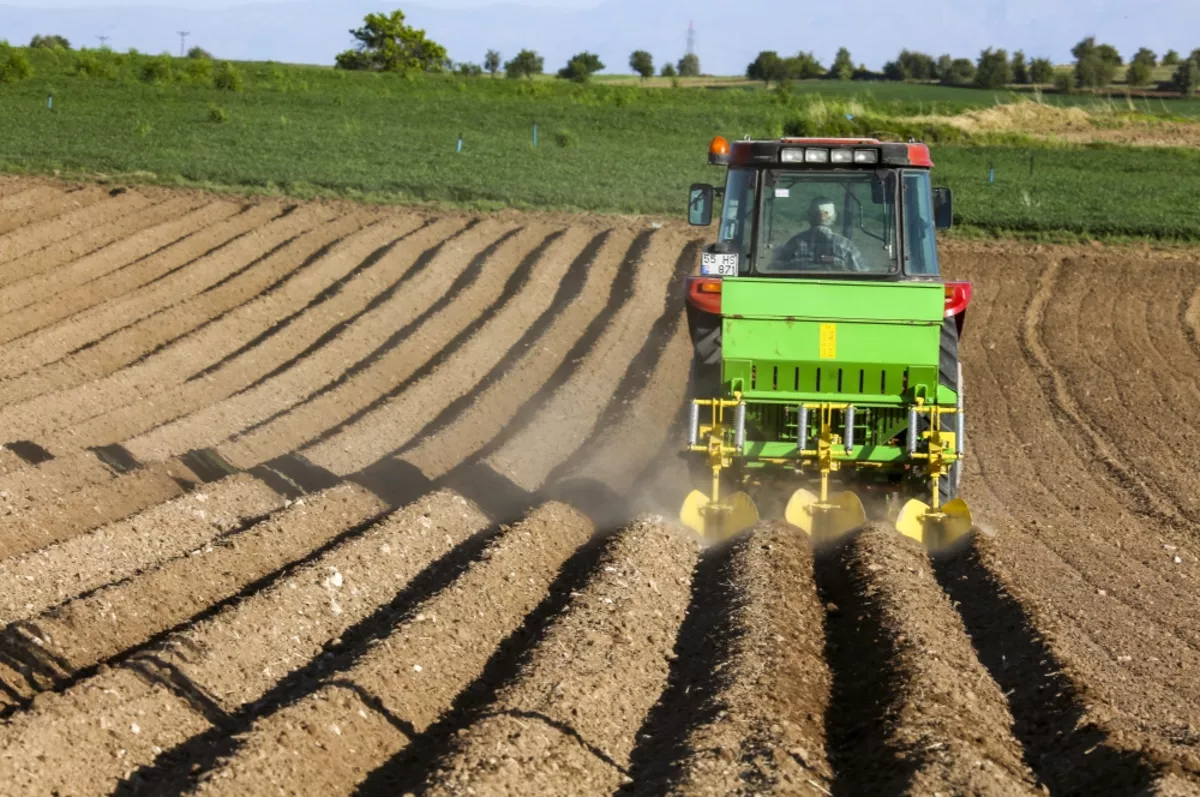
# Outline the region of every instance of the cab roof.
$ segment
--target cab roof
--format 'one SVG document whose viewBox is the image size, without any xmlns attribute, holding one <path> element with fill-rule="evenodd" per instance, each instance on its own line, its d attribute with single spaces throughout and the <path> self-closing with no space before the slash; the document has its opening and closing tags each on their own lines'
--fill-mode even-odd
<svg viewBox="0 0 1200 797">
<path fill-rule="evenodd" d="M 807 138 L 785 137 L 771 140 L 741 140 L 732 142 L 726 163 L 736 166 L 763 166 L 783 163 L 781 154 L 784 149 L 807 148 L 865 150 L 876 150 L 879 154 L 877 164 L 869 165 L 913 167 L 930 169 L 934 166 L 927 144 L 912 142 L 906 143 L 884 142 L 871 138 Z M 812 166 L 817 164 L 788 163 L 788 166 Z M 850 168 L 863 168 L 863 164 L 852 164 Z M 829 164 L 821 163 L 824 168 Z"/>
</svg>

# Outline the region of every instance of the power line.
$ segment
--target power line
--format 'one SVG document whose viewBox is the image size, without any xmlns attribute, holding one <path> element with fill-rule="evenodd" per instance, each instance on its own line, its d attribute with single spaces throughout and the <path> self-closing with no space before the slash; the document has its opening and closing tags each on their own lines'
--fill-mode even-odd
<svg viewBox="0 0 1200 797">
<path fill-rule="evenodd" d="M 185 47 L 186 37 L 190 35 L 190 31 L 177 31 L 181 38 L 181 42 L 180 57 L 185 57 L 186 50 Z"/>
</svg>

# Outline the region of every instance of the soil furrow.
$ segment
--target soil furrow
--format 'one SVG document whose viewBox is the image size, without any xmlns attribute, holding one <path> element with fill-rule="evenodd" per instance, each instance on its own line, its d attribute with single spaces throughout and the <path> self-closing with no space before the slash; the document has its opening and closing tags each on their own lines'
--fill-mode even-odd
<svg viewBox="0 0 1200 797">
<path fill-rule="evenodd" d="M 461 497 L 440 494 L 400 511 L 255 594 L 163 641 L 161 645 L 80 683 L 61 694 L 46 694 L 0 729 L 0 758 L 11 763 L 6 781 L 12 794 L 43 794 L 52 790 L 79 795 L 109 793 L 122 781 L 191 737 L 231 724 L 234 714 L 264 695 L 279 678 L 322 656 L 326 645 L 390 599 L 430 563 L 481 530 L 485 522 Z M 101 719 L 102 735 L 95 732 L 97 716 Z"/>
<path fill-rule="evenodd" d="M 63 366 L 73 373 L 59 384 L 59 391 L 0 411 L 0 430 L 13 428 L 30 437 L 43 438 L 50 432 L 84 420 L 183 379 L 199 363 L 211 361 L 228 348 L 235 348 L 243 334 L 251 334 L 271 321 L 281 305 L 304 300 L 305 292 L 319 290 L 326 274 L 318 264 L 320 250 L 360 226 L 360 221 L 343 218 L 302 234 L 220 289 L 202 292 L 171 311 L 157 311 Z"/>
<path fill-rule="evenodd" d="M 1014 717 L 1014 733 L 1023 745 L 1025 762 L 1052 794 L 1123 794 L 1164 793 L 1151 787 L 1154 781 L 1170 764 L 1133 746 L 1123 748 L 1099 712 L 1089 711 L 1087 704 L 1064 673 L 1064 667 L 1033 626 L 1023 606 L 1009 592 L 992 568 L 999 569 L 994 542 L 978 531 L 969 547 L 935 563 L 937 576 L 962 617 L 979 656 L 1005 694 Z"/>
<path fill-rule="evenodd" d="M 545 403 L 523 433 L 513 437 L 488 457 L 488 464 L 498 472 L 509 476 L 522 488 L 532 491 L 543 485 L 553 468 L 571 451 L 576 450 L 588 439 L 607 404 L 596 398 L 612 396 L 636 355 L 653 330 L 658 316 L 653 312 L 663 307 L 668 288 L 676 282 L 671 278 L 681 263 L 676 256 L 683 242 L 674 235 L 660 233 L 653 237 L 634 268 L 636 276 L 624 278 L 632 281 L 632 295 L 613 315 L 591 348 L 587 359 Z"/>
<path fill-rule="evenodd" d="M 462 730 L 427 782 L 427 794 L 459 794 L 469 791 L 491 794 L 560 794 L 565 789 L 581 793 L 610 793 L 627 782 L 636 733 L 665 686 L 672 646 L 686 610 L 697 552 L 695 541 L 678 531 L 653 522 L 640 522 L 618 533 L 610 541 L 594 575 L 537 642 L 512 683 L 502 689 L 481 718 Z"/>
<path fill-rule="evenodd" d="M 272 351 L 293 341 L 311 351 L 306 355 L 287 354 L 289 367 L 266 382 L 260 378 L 224 400 L 142 434 L 128 441 L 128 448 L 142 460 L 155 461 L 189 450 L 215 445 L 270 416 L 303 401 L 319 385 L 328 383 L 344 370 L 345 364 L 365 355 L 396 323 L 396 318 L 419 314 L 427 303 L 435 301 L 448 285 L 444 274 L 422 267 L 418 255 L 440 245 L 436 242 L 461 234 L 462 224 L 453 220 L 431 224 L 384 258 L 379 266 L 397 275 L 381 292 L 374 292 L 380 285 L 369 279 L 359 293 L 343 292 L 350 307 L 340 301 L 341 295 L 329 303 L 329 315 L 315 314 L 304 329 L 272 341 Z"/>
<path fill-rule="evenodd" d="M 178 630 L 285 571 L 291 563 L 303 560 L 346 531 L 380 515 L 386 508 L 375 496 L 353 485 L 344 485 L 294 502 L 289 508 L 236 534 L 227 535 L 126 580 L 95 591 L 34 618 L 6 628 L 0 638 L 1 655 L 25 664 L 22 681 L 3 687 L 14 707 L 25 707 L 36 693 L 61 689 L 115 657 L 173 629 Z M 170 525 L 157 527 L 157 534 L 169 536 L 176 530 Z"/>
<path fill-rule="evenodd" d="M 257 720 L 247 734 L 237 738 L 237 747 L 194 791 L 203 794 L 238 794 L 321 790 L 326 793 L 349 793 L 369 775 L 405 751 L 414 736 L 422 734 L 451 709 L 457 697 L 482 675 L 495 653 L 545 597 L 564 562 L 593 533 L 590 521 L 562 504 L 544 504 L 516 525 L 503 531 L 480 556 L 447 587 L 417 607 L 348 670 L 326 678 L 320 688 L 295 703 Z"/>
<path fill-rule="evenodd" d="M 431 264 L 430 268 L 446 268 L 456 274 L 467 268 L 464 279 L 452 282 L 442 300 L 433 303 L 398 333 L 391 335 L 362 360 L 345 370 L 345 381 L 335 380 L 273 421 L 257 426 L 221 449 L 233 463 L 244 463 L 272 457 L 299 448 L 331 429 L 345 429 L 344 433 L 333 438 L 342 449 L 363 445 L 359 453 L 369 464 L 380 443 L 366 444 L 356 433 L 370 440 L 386 439 L 398 432 L 385 410 L 372 411 L 397 385 L 418 379 L 430 368 L 435 368 L 446 354 L 454 353 L 469 329 L 504 306 L 512 298 L 514 285 L 528 280 L 531 254 L 553 247 L 559 236 L 553 229 L 537 226 L 513 233 L 479 225 L 478 236 L 464 236 L 461 249 L 440 254 L 441 264 Z M 417 399 L 437 404 L 441 397 L 426 394 Z M 317 455 L 309 457 L 315 464 L 326 468 L 329 463 Z M 352 472 L 354 467 L 328 468 L 339 474 Z M 501 350 L 506 343 L 502 338 L 488 342 Z M 540 293 L 531 291 L 520 298 L 534 301 Z M 419 380 L 412 391 L 421 391 Z"/>
<path fill-rule="evenodd" d="M 575 367 L 607 323 L 609 311 L 621 304 L 628 296 L 614 289 L 617 274 L 626 270 L 623 266 L 637 261 L 647 237 L 637 239 L 630 233 L 615 232 L 604 240 L 586 271 L 584 285 L 577 298 L 570 301 L 536 339 L 520 338 L 513 350 L 514 357 L 504 357 L 478 381 L 473 390 L 455 401 L 449 402 L 394 453 L 403 455 L 403 460 L 431 479 L 442 477 L 463 459 L 446 456 L 448 452 L 469 449 L 477 454 L 487 440 L 496 441 L 497 436 L 511 428 L 513 435 L 522 425 L 514 423 L 524 407 L 537 408 L 556 375 Z"/>
<path fill-rule="evenodd" d="M 639 745 L 633 756 L 633 791 L 638 794 L 697 794 L 828 793 L 831 775 L 826 749 L 824 722 L 832 680 L 824 658 L 823 607 L 816 590 L 811 549 L 806 536 L 783 524 L 762 527 L 730 544 L 707 551 L 697 569 L 688 616 L 677 638 L 669 687 L 638 735 Z"/>
<path fill-rule="evenodd" d="M 410 237 L 435 223 L 434 219 L 415 217 L 393 220 L 369 229 L 370 235 L 365 234 L 355 237 L 353 250 L 357 256 L 362 247 L 378 243 L 377 236 L 387 235 L 381 243 L 359 260 L 358 264 L 312 298 L 305 306 L 274 322 L 270 327 L 230 354 L 189 376 L 187 382 L 203 379 L 224 368 L 234 360 L 261 346 L 296 323 L 312 318 L 314 309 L 348 291 L 352 291 L 368 280 L 361 278 L 368 273 L 373 279 L 380 279 L 381 270 L 371 271 L 403 242 L 407 242 Z M 269 378 L 268 373 L 251 384 L 259 384 Z M 402 280 L 408 275 L 406 271 L 397 276 L 397 280 Z M 286 370 L 291 365 L 285 364 L 277 367 Z M 344 249 L 342 253 L 348 257 L 349 251 Z"/>
<path fill-rule="evenodd" d="M 190 236 L 154 254 L 137 266 L 160 271 L 158 275 L 126 295 L 0 349 L 8 363 L 2 375 L 13 381 L 0 384 L 5 389 L 0 397 L 7 404 L 21 396 L 36 395 L 32 387 L 11 395 L 18 376 L 27 370 L 57 366 L 60 371 L 74 358 L 140 321 L 144 317 L 185 299 L 207 287 L 206 280 L 215 281 L 241 263 L 250 263 L 281 241 L 293 237 L 295 230 L 281 214 L 282 206 L 264 205 L 235 216 L 200 235 Z M 71 376 L 74 372 L 68 371 L 60 379 Z M 87 362 L 94 365 L 94 354 Z M 52 386 L 55 382 L 41 377 Z M 36 370 L 29 379 L 39 376 Z"/>
<path fill-rule="evenodd" d="M 214 407 L 304 342 L 294 334 L 281 337 L 276 343 L 265 346 L 260 333 L 254 337 L 258 345 L 249 349 L 239 348 L 242 359 L 235 363 L 232 354 L 222 358 L 225 364 L 205 379 L 178 383 L 182 370 L 173 373 L 166 389 L 145 395 L 137 400 L 47 437 L 44 443 L 53 450 L 61 451 L 71 446 L 96 446 L 127 440 L 209 407 Z M 260 328 L 264 321 L 302 302 L 308 307 L 329 288 L 320 288 L 329 279 L 340 279 L 356 269 L 358 264 L 384 240 L 393 240 L 410 228 L 410 222 L 403 220 L 397 223 L 380 223 L 348 236 L 332 248 L 307 272 L 294 272 L 286 285 L 281 286 L 276 295 L 265 292 L 246 305 L 229 314 L 228 334 L 230 338 L 249 334 L 248 322 Z M 324 316 L 311 309 L 311 317 L 295 332 L 310 331 Z M 329 312 L 336 313 L 344 303 L 338 302 Z"/>
<path fill-rule="evenodd" d="M 227 202 L 220 202 L 196 198 L 173 198 L 155 203 L 146 208 L 110 224 L 104 225 L 57 242 L 40 251 L 26 256 L 0 267 L 0 295 L 7 297 L 27 281 L 31 281 L 59 270 L 65 275 L 77 271 L 76 262 L 94 257 L 111 248 L 128 250 L 148 233 L 184 215 L 207 209 L 225 208 L 227 213 L 236 212 L 237 206 Z"/>
<path fill-rule="evenodd" d="M 934 577 L 929 557 L 921 546 L 889 528 L 872 525 L 818 559 L 817 580 L 822 600 L 827 603 L 826 653 L 835 681 L 826 720 L 835 791 L 858 793 L 929 794 L 935 791 L 995 795 L 1033 794 L 1036 790 L 1012 731 L 1013 720 L 1001 692 L 975 654 L 961 622 Z"/>
<path fill-rule="evenodd" d="M 315 464 L 346 475 L 377 461 L 446 401 L 472 389 L 480 372 L 505 353 L 527 322 L 547 306 L 572 254 L 585 244 L 583 231 L 561 235 L 547 227 L 530 228 L 506 247 L 506 253 L 489 259 L 488 277 L 463 296 L 474 309 L 459 315 L 456 301 L 423 325 L 429 336 L 405 341 L 376 364 L 317 402 L 253 432 L 227 448 L 232 460 L 262 456 L 260 452 L 274 450 L 276 435 L 283 434 L 298 445 L 320 436 L 322 418 L 327 418 L 343 393 L 353 396 L 354 413 L 338 412 L 340 428 L 353 416 L 358 418 L 339 433 L 303 452 Z M 371 411 L 379 396 L 393 394 L 397 385 L 411 385 L 396 397 Z M 515 289 L 526 282 L 529 288 L 518 293 Z M 360 383 L 368 389 L 351 392 Z"/>
<path fill-rule="evenodd" d="M 19 211 L 7 214 L 0 221 L 0 263 L 5 263 L 40 247 L 44 240 L 55 240 L 80 231 L 90 226 L 90 218 L 94 215 L 92 205 L 101 205 L 113 197 L 109 191 L 96 186 L 83 186 L 64 190 L 57 190 Z"/>
<path fill-rule="evenodd" d="M 152 207 L 137 216 L 139 230 L 122 234 L 120 239 L 54 269 L 40 268 L 39 272 L 17 282 L 0 291 L 0 300 L 11 309 L 6 315 L 4 342 L 18 339 L 139 287 L 146 279 L 139 266 L 151 260 L 153 254 L 211 225 L 221 222 L 237 212 L 237 206 L 227 203 L 211 203 L 197 208 L 195 202 L 177 200 Z M 38 266 L 46 266 L 46 260 L 38 257 Z"/>
<path fill-rule="evenodd" d="M 25 619 L 74 598 L 200 548 L 219 535 L 232 532 L 248 522 L 282 508 L 285 500 L 253 476 L 239 474 L 130 517 L 30 554 L 0 561 L 0 623 L 6 624 Z"/>
<path fill-rule="evenodd" d="M 521 228 L 507 233 L 473 258 L 440 300 L 403 327 L 394 332 L 368 355 L 348 368 L 338 379 L 314 393 L 305 403 L 319 399 L 364 372 L 377 366 L 386 367 L 386 358 L 398 344 L 415 331 L 437 327 L 451 313 L 433 321 L 453 301 L 453 310 L 479 318 L 489 318 L 500 310 L 530 282 L 532 269 L 546 251 L 563 233 L 557 229 L 542 237 L 546 230 Z M 436 368 L 468 340 L 481 322 L 473 320 L 458 331 L 419 366 L 340 422 L 306 441 L 309 446 L 337 435 L 390 400 Z M 503 274 L 483 267 L 493 260 L 506 264 Z M 512 239 L 514 249 L 507 252 L 502 248 Z M 530 249 L 531 242 L 540 239 L 538 243 Z"/>
<path fill-rule="evenodd" d="M 986 352 L 988 367 L 975 370 L 976 395 L 991 394 L 992 402 L 974 404 L 974 427 L 991 431 L 974 437 L 975 455 L 995 498 L 972 494 L 978 523 L 997 529 L 998 558 L 1013 563 L 1004 587 L 1019 597 L 1039 636 L 1061 662 L 1075 692 L 1085 697 L 1088 711 L 1116 718 L 1131 744 L 1167 751 L 1180 761 L 1195 757 L 1193 735 L 1181 730 L 1200 724 L 1195 714 L 1195 684 L 1182 674 L 1196 669 L 1194 583 L 1196 560 L 1188 530 L 1144 515 L 1130 515 L 1132 501 L 1089 472 L 1091 450 L 1075 425 L 1048 420 L 1055 417 L 1048 407 L 1028 400 L 1009 408 L 1019 397 L 1040 395 L 1033 370 L 1011 366 L 1024 361 L 1019 341 L 1009 330 L 1023 328 L 1022 316 L 1027 312 L 1029 287 L 1020 284 L 1010 262 L 990 264 L 984 274 L 1002 288 Z M 1054 468 L 1029 468 L 1030 458 L 1044 447 Z"/>
<path fill-rule="evenodd" d="M 5 189 L 6 193 L 0 198 L 0 210 L 4 215 L 6 229 L 15 229 L 15 225 L 20 225 L 14 217 L 18 213 L 46 202 L 52 201 L 63 193 L 61 188 L 44 185 L 10 185 Z M 0 266 L 1 274 L 4 266 Z"/>
<path fill-rule="evenodd" d="M 117 478 L 96 482 L 67 495 L 58 495 L 48 488 L 43 500 L 37 501 L 23 511 L 0 516 L 0 559 L 25 553 L 68 539 L 129 516 L 146 508 L 177 497 L 184 492 L 183 483 L 199 481 L 180 462 L 172 461 L 136 469 Z"/>
</svg>

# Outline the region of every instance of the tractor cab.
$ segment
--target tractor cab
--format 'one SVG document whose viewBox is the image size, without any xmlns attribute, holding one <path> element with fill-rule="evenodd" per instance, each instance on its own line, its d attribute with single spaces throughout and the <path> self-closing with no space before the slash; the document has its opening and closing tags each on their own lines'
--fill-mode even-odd
<svg viewBox="0 0 1200 797">
<path fill-rule="evenodd" d="M 786 520 L 820 539 L 832 538 L 866 521 L 860 492 L 881 492 L 909 499 L 892 518 L 901 532 L 937 547 L 964 535 L 971 525 L 969 510 L 957 494 L 965 433 L 958 345 L 971 285 L 941 280 L 935 232 L 952 224 L 952 193 L 930 185 L 931 156 L 927 145 L 862 139 L 791 139 L 729 142 L 718 136 L 709 147 L 708 163 L 727 168 L 723 187 L 699 184 L 691 186 L 687 217 L 694 226 L 712 225 L 717 198 L 722 200 L 715 241 L 703 249 L 699 273 L 687 279 L 687 318 L 694 348 L 691 384 L 692 410 L 686 452 L 699 476 L 681 512 L 681 520 L 706 535 L 724 537 L 757 523 L 760 505 L 779 484 L 796 488 L 786 505 Z M 841 482 L 849 491 L 832 495 L 831 484 Z"/>
<path fill-rule="evenodd" d="M 824 277 L 885 280 L 936 279 L 939 273 L 934 230 L 951 226 L 953 200 L 948 188 L 931 188 L 929 170 L 933 165 L 927 145 L 883 143 L 867 139 L 783 139 L 776 141 L 738 141 L 732 147 L 720 136 L 710 145 L 709 164 L 729 166 L 723 188 L 700 184 L 691 186 L 689 223 L 702 226 L 711 224 L 716 196 L 724 198 L 716 242 L 707 248 L 700 273 L 709 276 Z"/>
</svg>

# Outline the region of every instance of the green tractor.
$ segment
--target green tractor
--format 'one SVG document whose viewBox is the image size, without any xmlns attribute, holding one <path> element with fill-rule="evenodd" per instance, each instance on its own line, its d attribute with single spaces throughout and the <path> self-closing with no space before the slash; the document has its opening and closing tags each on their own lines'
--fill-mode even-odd
<svg viewBox="0 0 1200 797">
<path fill-rule="evenodd" d="M 965 438 L 962 373 L 957 352 L 972 285 L 940 278 L 935 231 L 952 223 L 950 190 L 930 187 L 932 162 L 927 145 L 860 139 L 793 139 L 728 141 L 717 136 L 709 148 L 709 163 L 727 168 L 723 189 L 698 183 L 690 188 L 689 224 L 711 225 L 715 196 L 724 194 L 717 241 L 703 249 L 700 273 L 687 279 L 687 318 L 694 349 L 687 448 L 695 488 L 684 502 L 680 520 L 705 536 L 724 539 L 759 522 L 759 507 L 773 502 L 788 521 L 819 541 L 831 540 L 867 522 L 862 496 L 871 496 L 874 513 L 891 519 L 899 531 L 934 548 L 946 546 L 972 529 L 971 511 L 958 494 Z"/>
</svg>

